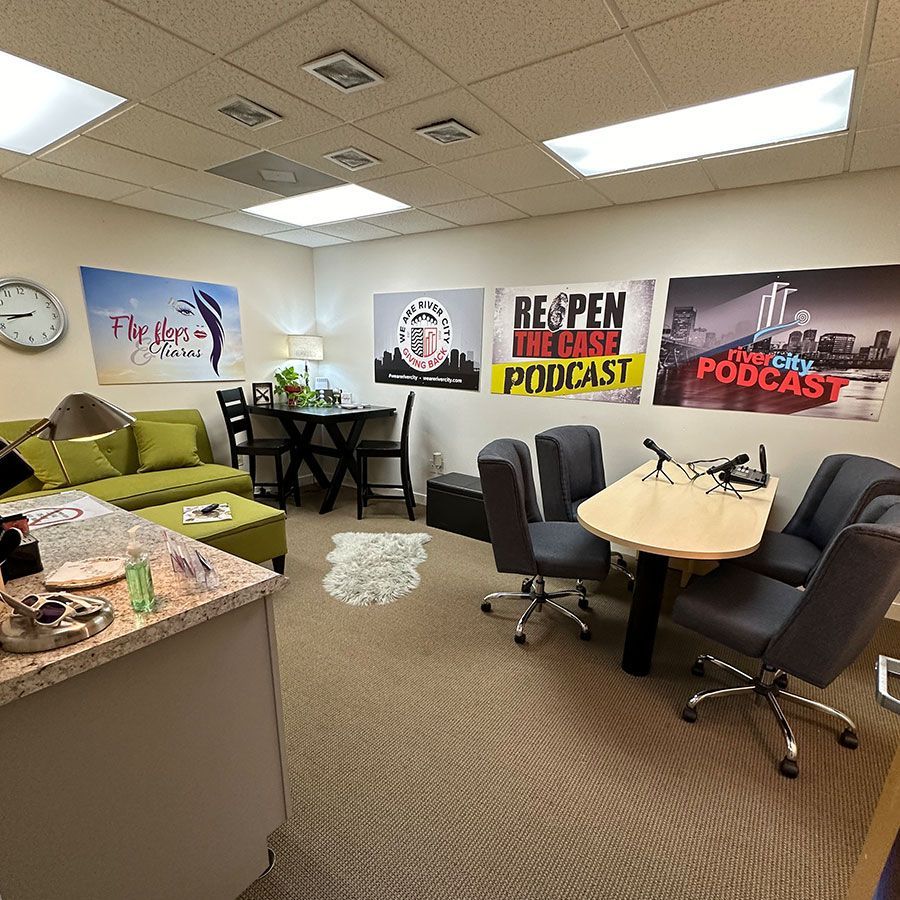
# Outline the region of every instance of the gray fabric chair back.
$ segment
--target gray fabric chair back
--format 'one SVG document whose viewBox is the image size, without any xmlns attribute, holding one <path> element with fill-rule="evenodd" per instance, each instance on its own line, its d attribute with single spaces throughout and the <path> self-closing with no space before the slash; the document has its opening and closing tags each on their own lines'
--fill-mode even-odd
<svg viewBox="0 0 900 900">
<path fill-rule="evenodd" d="M 532 575 L 538 570 L 528 525 L 542 520 L 537 503 L 530 452 L 526 444 L 515 439 L 497 439 L 485 446 L 478 454 L 478 465 L 487 520 L 496 566 L 499 572 Z"/>
<path fill-rule="evenodd" d="M 878 459 L 848 454 L 828 456 L 821 464 L 797 510 L 783 531 L 804 538 L 823 550 L 843 527 L 857 521 L 872 500 L 882 495 L 900 494 L 900 468 Z"/>
<path fill-rule="evenodd" d="M 762 657 L 766 663 L 784 670 L 820 687 L 825 687 L 856 659 L 871 639 L 900 590 L 900 496 L 883 496 L 871 503 L 861 514 L 861 521 L 843 528 L 828 547 L 793 615 L 770 643 Z"/>
<path fill-rule="evenodd" d="M 535 436 L 543 504 L 544 516 L 547 521 L 577 521 L 575 510 L 578 503 L 602 490 L 606 486 L 600 434 L 596 427 L 589 425 L 569 425 L 549 429 Z"/>
</svg>

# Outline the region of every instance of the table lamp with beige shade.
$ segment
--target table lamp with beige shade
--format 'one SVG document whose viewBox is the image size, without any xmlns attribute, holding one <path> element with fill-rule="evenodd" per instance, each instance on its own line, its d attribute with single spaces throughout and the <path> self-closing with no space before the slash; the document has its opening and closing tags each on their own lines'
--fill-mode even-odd
<svg viewBox="0 0 900 900">
<path fill-rule="evenodd" d="M 304 386 L 309 389 L 309 380 L 308 361 L 321 361 L 324 357 L 324 345 L 323 338 L 317 335 L 293 334 L 287 336 L 287 359 L 304 361 Z"/>
</svg>

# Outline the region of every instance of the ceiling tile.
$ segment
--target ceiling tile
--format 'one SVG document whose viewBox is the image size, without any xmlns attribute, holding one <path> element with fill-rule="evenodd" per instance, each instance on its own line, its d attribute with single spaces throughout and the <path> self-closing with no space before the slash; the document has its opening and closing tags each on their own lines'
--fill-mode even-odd
<svg viewBox="0 0 900 900">
<path fill-rule="evenodd" d="M 348 0 L 327 0 L 323 4 L 274 30 L 228 57 L 231 62 L 334 114 L 347 121 L 365 116 L 445 90 L 454 85 L 449 77 Z M 302 69 L 302 64 L 335 52 L 340 49 L 346 50 L 386 78 L 385 82 L 355 93 L 343 94 Z"/>
<path fill-rule="evenodd" d="M 846 144 L 846 135 L 837 135 L 829 137 L 798 143 L 704 159 L 703 167 L 719 188 L 731 188 L 821 177 L 843 172 Z"/>
<path fill-rule="evenodd" d="M 462 82 L 470 82 L 562 53 L 586 43 L 585 34 L 595 41 L 618 33 L 618 27 L 604 5 L 593 0 L 568 0 L 562 8 L 552 3 L 535 3 L 531 0 L 506 0 L 502 3 L 479 0 L 360 0 L 361 5 Z"/>
<path fill-rule="evenodd" d="M 710 5 L 710 0 L 617 0 L 617 4 L 628 24 L 632 28 L 678 16 L 699 8 Z"/>
<path fill-rule="evenodd" d="M 850 170 L 855 171 L 900 166 L 900 125 L 866 131 L 858 131 L 855 137 L 854 146 L 851 161 Z"/>
<path fill-rule="evenodd" d="M 286 231 L 295 230 L 294 226 L 267 219 L 242 212 L 230 212 L 203 219 L 203 223 L 258 235 L 268 235 Z"/>
<path fill-rule="evenodd" d="M 437 164 L 505 148 L 524 144 L 527 139 L 465 89 L 460 88 L 357 121 L 356 126 L 389 142 L 430 163 Z M 449 119 L 455 119 L 478 134 L 478 138 L 443 145 L 427 139 L 416 133 L 414 129 Z"/>
<path fill-rule="evenodd" d="M 41 186 L 69 193 L 78 194 L 105 200 L 114 200 L 139 190 L 138 186 L 86 172 L 82 172 L 34 159 L 29 160 L 3 176 L 8 179 Z"/>
<path fill-rule="evenodd" d="M 677 106 L 706 102 L 851 68 L 857 65 L 866 0 L 732 0 L 636 32 L 637 39 L 671 102 Z"/>
<path fill-rule="evenodd" d="M 404 152 L 350 125 L 343 126 L 323 132 L 277 147 L 275 153 L 347 181 L 357 183 L 421 168 L 423 163 Z M 378 159 L 380 164 L 355 171 L 350 171 L 324 158 L 324 154 L 349 147 L 354 147 Z"/>
<path fill-rule="evenodd" d="M 517 219 L 526 217 L 524 213 L 492 197 L 479 197 L 476 198 L 438 205 L 430 208 L 430 212 L 454 222 L 459 225 L 473 225 Z"/>
<path fill-rule="evenodd" d="M 209 54 L 102 0 L 5 0 L 2 4 L 2 48 L 7 51 L 132 100 L 141 99 L 211 60 Z"/>
<path fill-rule="evenodd" d="M 266 236 L 269 238 L 308 247 L 327 246 L 348 243 L 344 239 L 303 228 L 277 233 Z"/>
<path fill-rule="evenodd" d="M 610 205 L 610 201 L 602 197 L 586 183 L 582 181 L 570 182 L 499 194 L 497 198 L 532 216 L 537 216 L 597 208 Z"/>
<path fill-rule="evenodd" d="M 213 52 L 222 53 L 232 50 L 313 5 L 317 0 L 205 0 L 113 0 L 116 4 L 139 14 L 144 18 L 173 32 Z"/>
<path fill-rule="evenodd" d="M 189 172 L 181 177 L 157 186 L 164 188 L 165 192 L 231 209 L 241 209 L 269 201 L 281 199 L 281 195 L 262 190 L 205 172 Z"/>
<path fill-rule="evenodd" d="M 90 130 L 89 137 L 177 163 L 191 168 L 204 169 L 227 162 L 254 152 L 256 148 L 144 106 L 137 106 Z"/>
<path fill-rule="evenodd" d="M 616 38 L 474 84 L 471 89 L 502 117 L 536 140 L 544 140 L 664 111 L 662 101 L 625 38 Z"/>
<path fill-rule="evenodd" d="M 714 187 L 705 174 L 700 164 L 696 162 L 688 162 L 664 167 L 589 179 L 590 185 L 617 204 L 625 204 L 712 191 Z"/>
<path fill-rule="evenodd" d="M 412 209 L 364 219 L 360 220 L 380 226 L 401 234 L 410 234 L 441 230 L 456 227 L 453 224 L 421 210 Z"/>
<path fill-rule="evenodd" d="M 188 169 L 165 161 L 156 159 L 124 148 L 94 140 L 85 136 L 80 136 L 40 157 L 46 161 L 148 187 L 155 186 L 190 173 Z"/>
<path fill-rule="evenodd" d="M 878 61 L 900 56 L 900 0 L 879 0 L 870 54 L 870 61 Z"/>
<path fill-rule="evenodd" d="M 215 215 L 227 211 L 222 207 L 154 190 L 144 190 L 126 197 L 119 201 L 121 204 L 177 217 L 194 220 Z"/>
<path fill-rule="evenodd" d="M 25 155 L 2 149 L 0 149 L 0 173 L 5 172 L 26 161 L 29 157 Z"/>
<path fill-rule="evenodd" d="M 862 100 L 857 124 L 858 128 L 867 130 L 900 123 L 900 58 L 892 61 L 878 64 L 869 65 L 866 71 Z"/>
<path fill-rule="evenodd" d="M 233 66 L 219 60 L 147 99 L 147 105 L 260 148 L 266 149 L 338 125 L 339 121 L 336 117 L 288 94 Z M 236 95 L 244 97 L 282 116 L 282 120 L 256 130 L 248 128 L 218 111 L 217 107 L 224 101 Z"/>
<path fill-rule="evenodd" d="M 397 233 L 385 228 L 360 220 L 356 220 L 317 226 L 314 230 L 323 234 L 341 238 L 352 241 L 361 241 L 396 236 Z"/>
<path fill-rule="evenodd" d="M 431 205 L 479 196 L 481 192 L 440 170 L 431 167 L 375 180 L 366 183 L 367 188 L 402 202 L 418 207 Z"/>
<path fill-rule="evenodd" d="M 455 177 L 474 185 L 486 193 L 495 193 L 577 180 L 575 176 L 533 143 L 525 146 L 499 151 L 446 164 L 441 168 Z"/>
</svg>

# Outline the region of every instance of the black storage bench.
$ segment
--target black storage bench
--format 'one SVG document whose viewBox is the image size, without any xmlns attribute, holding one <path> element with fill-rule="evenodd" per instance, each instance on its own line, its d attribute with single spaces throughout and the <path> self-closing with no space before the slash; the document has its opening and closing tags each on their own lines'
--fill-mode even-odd
<svg viewBox="0 0 900 900">
<path fill-rule="evenodd" d="M 454 472 L 428 479 L 427 487 L 426 523 L 430 526 L 488 542 L 490 541 L 480 481 L 478 477 Z"/>
</svg>

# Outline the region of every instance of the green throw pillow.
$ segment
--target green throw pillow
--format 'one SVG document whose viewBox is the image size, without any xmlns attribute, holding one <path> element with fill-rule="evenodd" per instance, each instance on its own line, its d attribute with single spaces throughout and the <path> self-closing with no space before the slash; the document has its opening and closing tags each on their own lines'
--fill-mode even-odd
<svg viewBox="0 0 900 900">
<path fill-rule="evenodd" d="M 51 442 L 35 437 L 26 441 L 17 449 L 34 470 L 35 476 L 43 485 L 45 489 L 55 490 L 122 475 L 108 460 L 96 441 L 57 441 L 56 447 L 70 478 L 67 480 L 55 456 Z"/>
<path fill-rule="evenodd" d="M 189 423 L 170 423 L 138 420 L 132 426 L 137 446 L 140 465 L 138 472 L 149 472 L 197 466 L 202 465 L 197 446 L 197 426 Z"/>
</svg>

